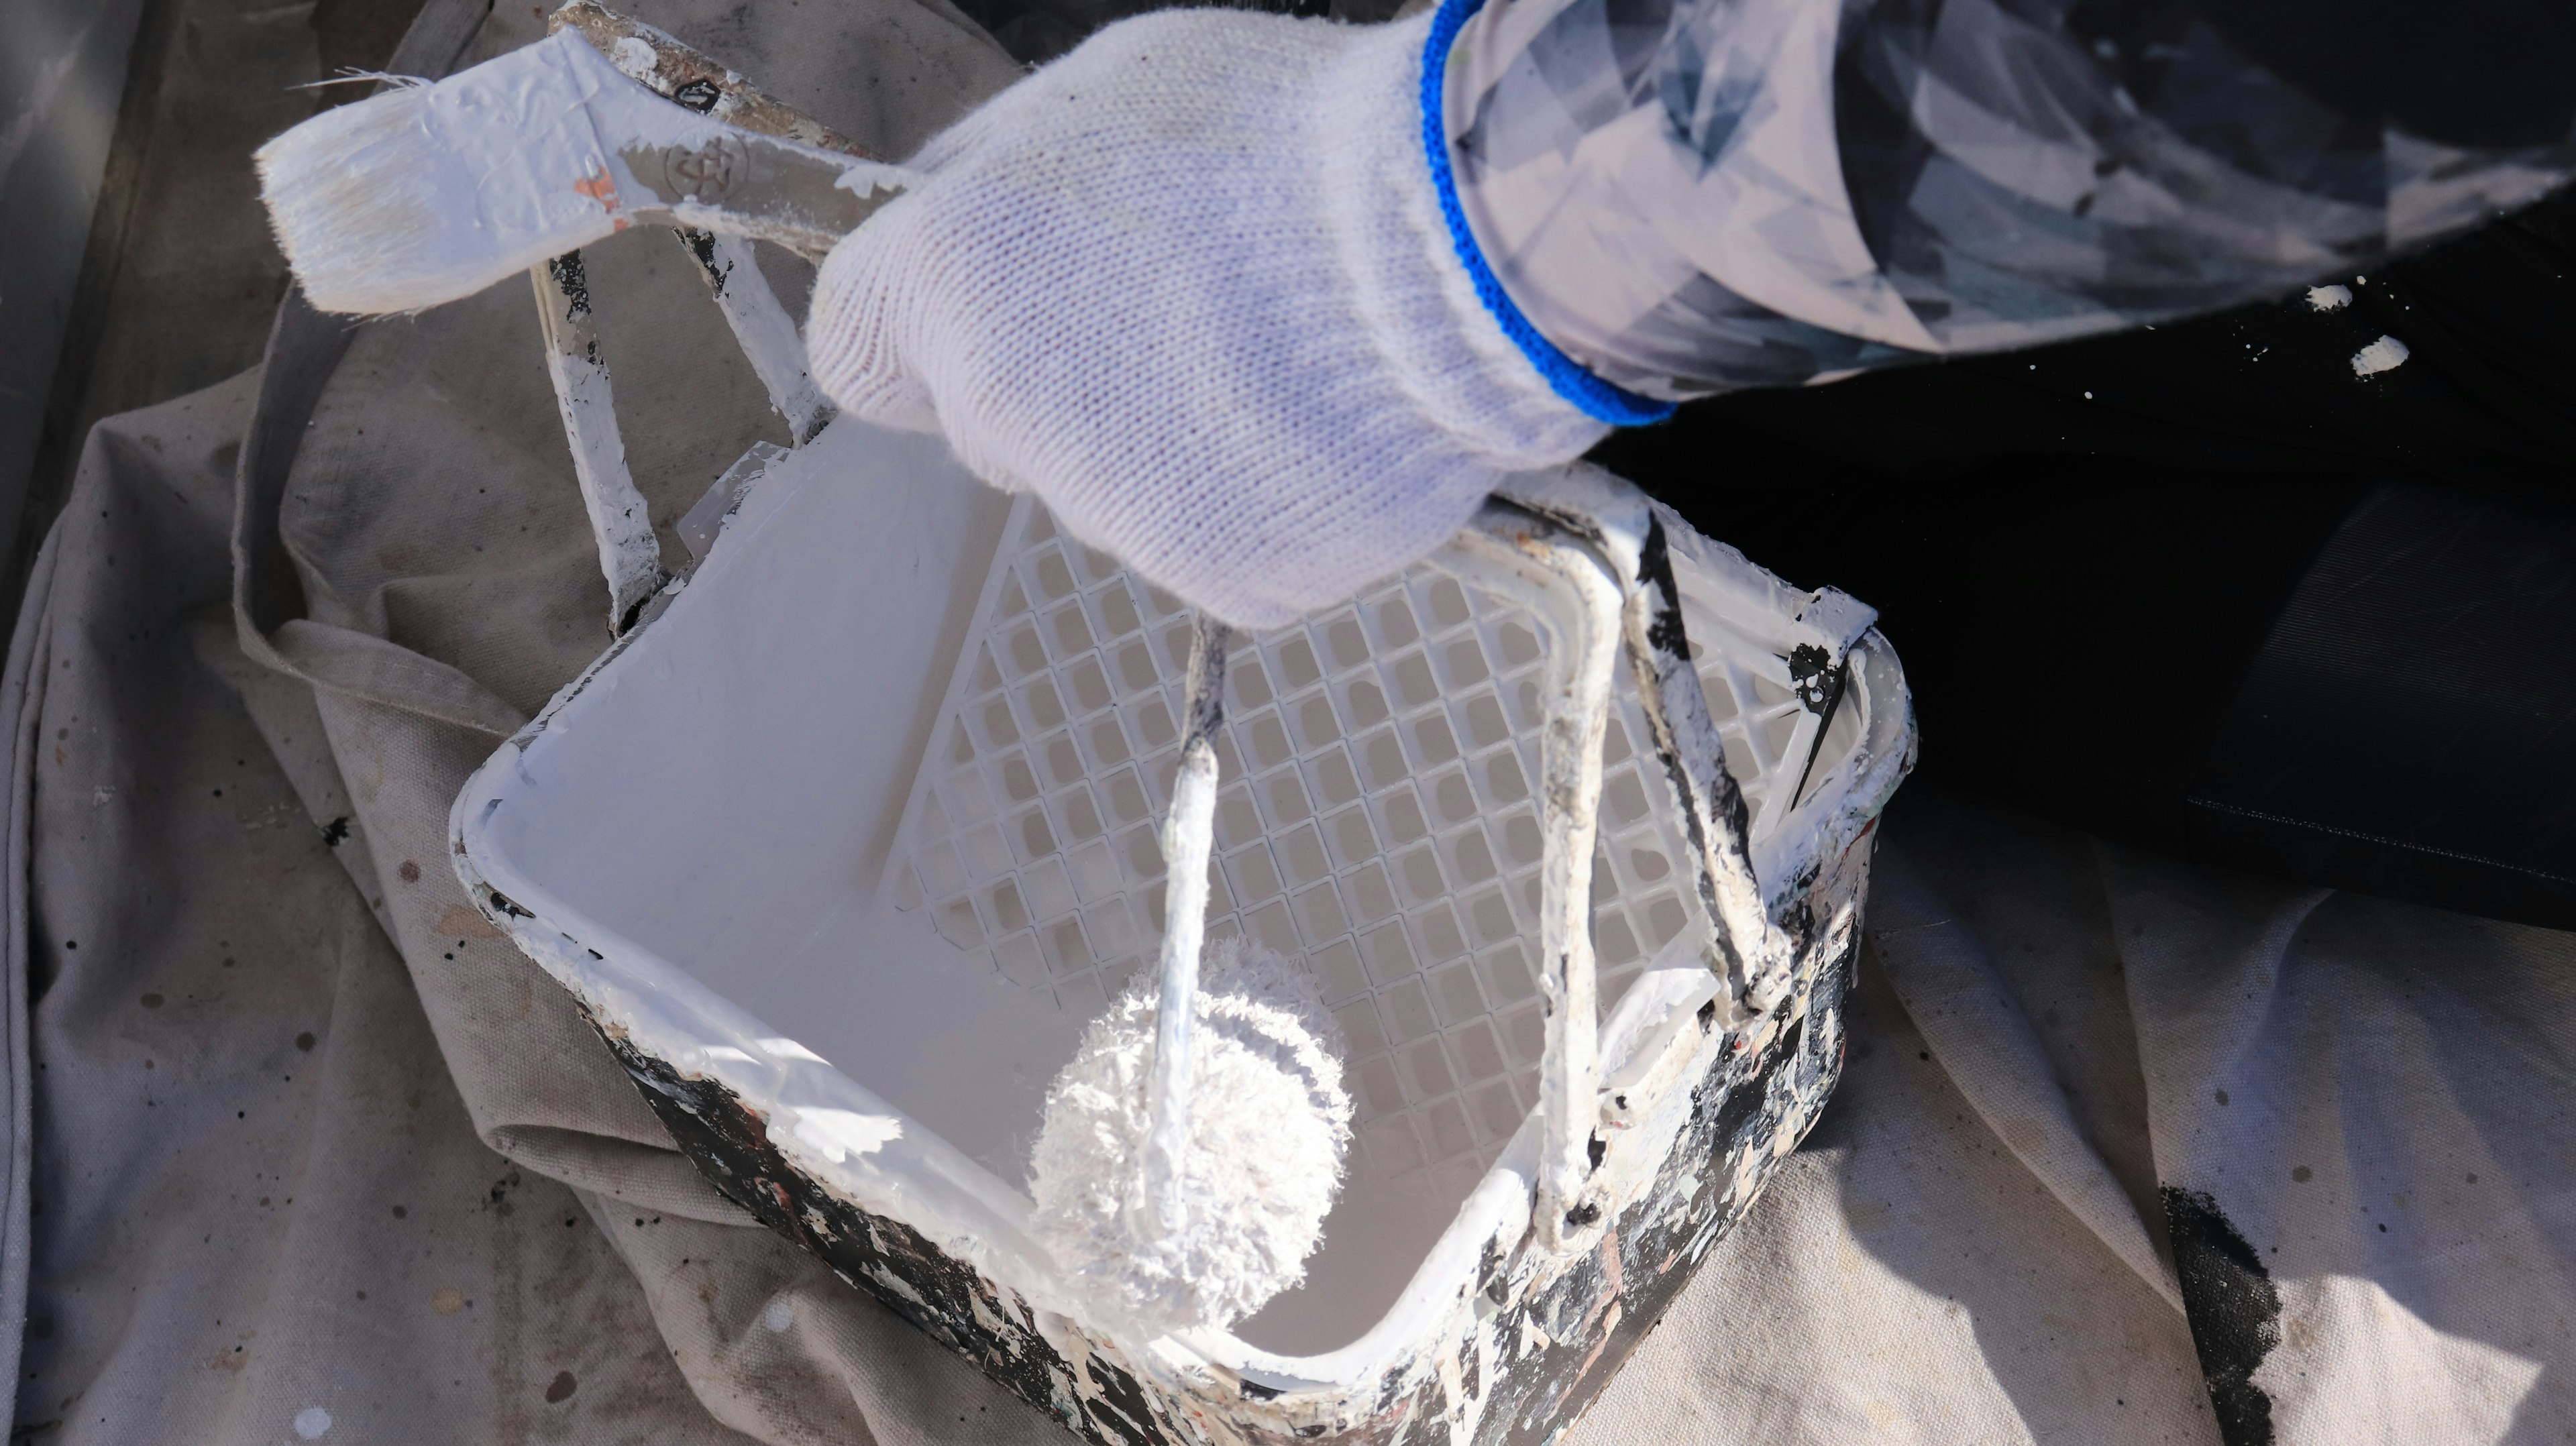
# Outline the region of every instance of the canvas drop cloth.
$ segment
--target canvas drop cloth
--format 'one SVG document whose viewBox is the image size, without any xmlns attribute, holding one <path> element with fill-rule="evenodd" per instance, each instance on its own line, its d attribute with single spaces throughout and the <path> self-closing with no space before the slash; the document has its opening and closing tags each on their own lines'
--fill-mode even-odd
<svg viewBox="0 0 2576 1446">
<path fill-rule="evenodd" d="M 269 382 L 317 391 L 297 446 L 258 436 L 259 372 L 100 426 L 38 569 L 0 692 L 12 752 L 8 834 L 11 1158 L 0 1286 L 26 1300 L 14 1439 L 35 1442 L 1059 1442 L 1060 1429 L 740 1215 L 694 1175 L 567 999 L 470 909 L 445 860 L 448 804 L 471 768 L 603 647 L 606 600 L 522 285 L 357 332 L 335 370 Z M 1826 1118 L 1569 1439 L 1575 1443 L 2154 1443 L 2561 1442 L 2576 1438 L 2576 951 L 2568 936 L 2199 871 L 2113 850 L 1970 800 L 1913 791 L 1889 814 L 1845 1080 Z M 1017 72 L 996 47 L 936 0 L 677 1 L 636 8 L 846 133 L 896 156 Z M 591 251 L 591 275 L 633 468 L 664 531 L 751 439 L 785 440 L 677 244 L 640 229 Z M 466 58 L 535 39 L 539 12 L 503 0 Z M 1927 748 L 1974 719 L 1926 718 Z M 292 463 L 262 484 L 244 454 Z"/>
</svg>

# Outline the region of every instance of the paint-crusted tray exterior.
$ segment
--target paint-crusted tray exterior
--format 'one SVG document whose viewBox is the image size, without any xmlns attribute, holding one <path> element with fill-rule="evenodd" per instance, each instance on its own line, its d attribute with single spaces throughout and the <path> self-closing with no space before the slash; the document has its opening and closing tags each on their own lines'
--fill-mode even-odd
<svg viewBox="0 0 2576 1446">
<path fill-rule="evenodd" d="M 1913 732 L 1900 672 L 1865 617 L 1849 626 L 1848 677 L 1869 680 L 1871 735 L 1807 855 L 1768 906 L 1779 950 L 1762 1007 L 1751 1008 L 1703 963 L 1649 970 L 1605 1026 L 1592 1134 L 1568 1141 L 1576 1187 L 1557 1191 L 1562 1217 L 1540 1220 L 1540 1112 L 1532 1116 L 1419 1269 L 1398 1313 L 1338 1355 L 1299 1360 L 1188 1337 L 1139 1342 L 1067 1316 L 1010 1240 L 1010 1219 L 954 1192 L 969 1163 L 924 1131 L 895 1141 L 908 1154 L 843 1179 L 813 1161 L 809 1125 L 785 1117 L 860 1087 L 639 946 L 476 845 L 554 723 L 594 689 L 611 696 L 628 672 L 675 677 L 667 661 L 635 662 L 634 651 L 692 584 L 683 580 L 655 598 L 632 629 L 469 782 L 453 817 L 456 870 L 478 907 L 577 999 L 673 1137 L 718 1191 L 1089 1441 L 1204 1446 L 1272 1441 L 1509 1443 L 1550 1441 L 1581 1415 L 1715 1243 L 1738 1223 L 1820 1113 L 1843 1064 L 1843 1003 L 1855 963 L 1876 815 L 1912 760 Z M 801 1071 L 804 1104 L 790 1104 L 781 1075 Z M 953 495 L 929 474 L 915 480 L 926 498 Z M 747 1075 L 722 1060 L 768 1056 Z M 1677 626 L 1665 651 L 1685 667 Z M 822 487 L 772 498 L 842 496 Z"/>
<path fill-rule="evenodd" d="M 1617 1217 L 1595 1251 L 1544 1280 L 1495 1246 L 1492 1272 L 1465 1313 L 1470 1329 L 1430 1353 L 1432 1370 L 1390 1369 L 1376 1396 L 1324 1404 L 1239 1383 L 1235 1402 L 1197 1401 L 1178 1411 L 1106 1341 L 1067 1353 L 1040 1328 L 1026 1304 L 938 1250 L 904 1223 L 861 1210 L 793 1167 L 768 1142 L 762 1120 L 720 1082 L 687 1078 L 604 1031 L 603 1037 L 683 1150 L 726 1198 L 1088 1441 L 1115 1446 L 1272 1437 L 1372 1446 L 1405 1438 L 1509 1446 L 1553 1440 L 1611 1380 L 1706 1254 L 1752 1206 L 1776 1165 L 1813 1124 L 1840 1073 L 1844 1042 L 1842 1009 L 1855 951 L 1848 946 L 1822 969 L 1804 1013 L 1757 1050 L 1738 1037 L 1722 1041 L 1689 1098 L 1689 1117 L 1646 1195 Z M 1218 1413 L 1233 1417 L 1234 1431 L 1219 1435 L 1192 1427 Z"/>
<path fill-rule="evenodd" d="M 1405 1440 L 1495 1446 L 1554 1441 L 1605 1387 L 1706 1255 L 1750 1210 L 1773 1173 L 1816 1121 L 1843 1067 L 1845 1002 L 1861 938 L 1854 909 L 1829 932 L 1810 927 L 1789 1005 L 1739 1031 L 1721 1030 L 1715 1001 L 1694 1011 L 1625 1087 L 1661 1104 L 1594 1150 L 1609 1206 L 1592 1249 L 1553 1256 L 1529 1234 L 1485 1240 L 1475 1281 L 1461 1288 L 1440 1329 L 1355 1390 L 1273 1390 L 1216 1367 L 1178 1370 L 1031 1304 L 900 1220 L 868 1211 L 791 1163 L 770 1141 L 765 1120 L 719 1080 L 687 1074 L 638 1047 L 617 1027 L 599 1026 L 603 1038 L 681 1149 L 726 1197 L 1083 1438 L 1107 1446 L 1186 1446 L 1291 1439 L 1382 1446 Z M 579 946 L 478 883 L 475 900 L 537 958 Z M 1873 827 L 1810 886 L 1816 903 L 1857 899 L 1865 890 Z"/>
</svg>

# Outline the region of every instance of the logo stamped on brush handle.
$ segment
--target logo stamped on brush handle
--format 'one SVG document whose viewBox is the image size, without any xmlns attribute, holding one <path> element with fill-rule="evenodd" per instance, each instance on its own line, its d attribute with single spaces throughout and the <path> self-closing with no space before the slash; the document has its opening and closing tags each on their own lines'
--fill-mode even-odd
<svg viewBox="0 0 2576 1446">
<path fill-rule="evenodd" d="M 741 138 L 721 133 L 695 148 L 676 144 L 665 149 L 661 158 L 667 192 L 674 200 L 685 199 L 711 205 L 721 202 L 749 174 L 752 159 Z"/>
</svg>

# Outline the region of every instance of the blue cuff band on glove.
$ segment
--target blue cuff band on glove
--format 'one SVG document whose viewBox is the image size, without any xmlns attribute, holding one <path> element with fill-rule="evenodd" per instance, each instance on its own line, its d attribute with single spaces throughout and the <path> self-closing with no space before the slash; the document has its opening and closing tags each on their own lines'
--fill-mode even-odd
<svg viewBox="0 0 2576 1446">
<path fill-rule="evenodd" d="M 1488 265 L 1468 224 L 1458 194 L 1444 123 L 1446 66 L 1451 47 L 1466 22 L 1481 10 L 1486 0 L 1444 0 L 1431 28 L 1423 58 L 1421 99 L 1424 140 L 1442 214 L 1456 250 L 1479 298 L 1558 395 L 1594 419 L 1613 425 L 1636 426 L 1660 421 L 1672 416 L 1676 405 L 1635 394 L 1593 375 L 1542 335 L 1528 320 Z"/>
</svg>

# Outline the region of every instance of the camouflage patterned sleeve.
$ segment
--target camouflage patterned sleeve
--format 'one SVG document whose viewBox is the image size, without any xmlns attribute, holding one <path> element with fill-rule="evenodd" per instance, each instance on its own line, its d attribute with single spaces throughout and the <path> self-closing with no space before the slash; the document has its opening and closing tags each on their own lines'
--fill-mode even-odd
<svg viewBox="0 0 2576 1446">
<path fill-rule="evenodd" d="M 1427 53 L 1425 102 L 1446 134 L 1460 224 L 1512 305 L 1569 359 L 1645 404 L 1751 386 L 1810 383 L 1893 362 L 2048 342 L 2226 306 L 2353 270 L 2531 199 L 2576 171 L 2576 6 L 2515 0 L 2376 0 L 1644 0 L 1447 0 Z"/>
</svg>

